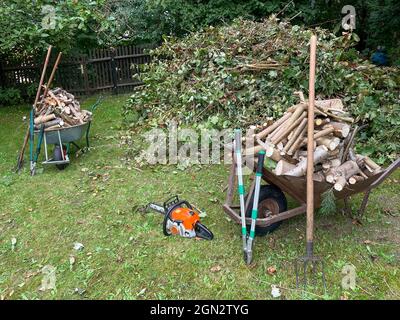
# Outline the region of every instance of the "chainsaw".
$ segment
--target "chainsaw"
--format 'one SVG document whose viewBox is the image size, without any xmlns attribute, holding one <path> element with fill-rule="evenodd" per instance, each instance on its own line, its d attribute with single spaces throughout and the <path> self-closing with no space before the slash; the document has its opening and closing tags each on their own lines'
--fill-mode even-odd
<svg viewBox="0 0 400 320">
<path fill-rule="evenodd" d="M 163 232 L 165 236 L 175 235 L 179 235 L 186 238 L 196 238 L 196 237 L 208 240 L 213 240 L 213 233 L 206 227 L 200 221 L 199 211 L 196 209 L 185 200 L 180 200 L 177 195 L 170 198 L 161 205 L 154 203 L 149 203 L 146 207 L 146 209 L 151 209 L 164 215 L 163 228 Z"/>
</svg>

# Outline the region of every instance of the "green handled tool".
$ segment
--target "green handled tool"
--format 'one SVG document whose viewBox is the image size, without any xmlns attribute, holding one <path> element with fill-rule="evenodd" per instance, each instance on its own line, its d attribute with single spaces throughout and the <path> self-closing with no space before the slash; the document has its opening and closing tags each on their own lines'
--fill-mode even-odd
<svg viewBox="0 0 400 320">
<path fill-rule="evenodd" d="M 247 235 L 245 209 L 245 202 L 244 197 L 245 191 L 243 181 L 242 163 L 241 144 L 241 130 L 236 128 L 235 133 L 235 151 L 237 171 L 238 181 L 238 187 L 240 206 L 241 221 L 242 229 L 243 252 L 244 256 L 244 260 L 247 261 Z"/>
<path fill-rule="evenodd" d="M 34 172 L 34 158 L 33 154 L 34 150 L 34 108 L 33 106 L 30 112 L 30 117 L 29 132 L 30 150 L 30 170 L 32 176 Z"/>
<path fill-rule="evenodd" d="M 253 244 L 255 236 L 255 231 L 256 221 L 258 214 L 258 208 L 259 196 L 261 185 L 262 170 L 263 170 L 265 156 L 266 152 L 262 149 L 258 154 L 258 160 L 256 173 L 253 203 L 252 211 L 251 216 L 251 224 L 250 235 L 247 242 L 247 264 L 250 264 L 252 260 L 252 252 Z"/>
</svg>

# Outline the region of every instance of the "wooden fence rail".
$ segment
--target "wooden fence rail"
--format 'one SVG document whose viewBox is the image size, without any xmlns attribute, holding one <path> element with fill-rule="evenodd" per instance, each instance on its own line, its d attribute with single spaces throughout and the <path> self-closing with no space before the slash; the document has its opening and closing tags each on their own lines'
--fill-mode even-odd
<svg viewBox="0 0 400 320">
<path fill-rule="evenodd" d="M 53 86 L 59 86 L 76 95 L 90 95 L 99 92 L 108 92 L 117 93 L 130 91 L 134 87 L 142 83 L 138 79 L 142 65 L 150 62 L 150 57 L 147 51 L 155 46 L 152 45 L 145 45 L 141 46 L 122 46 L 114 48 L 104 49 L 93 49 L 87 54 L 83 54 L 63 57 L 55 76 Z M 15 61 L 11 62 L 6 60 L 1 61 L 0 68 L 0 86 L 8 88 L 10 87 L 19 88 L 24 92 L 32 84 L 38 83 L 41 71 L 42 65 L 25 59 L 23 62 Z M 50 72 L 55 59 L 54 53 L 48 71 Z"/>
</svg>

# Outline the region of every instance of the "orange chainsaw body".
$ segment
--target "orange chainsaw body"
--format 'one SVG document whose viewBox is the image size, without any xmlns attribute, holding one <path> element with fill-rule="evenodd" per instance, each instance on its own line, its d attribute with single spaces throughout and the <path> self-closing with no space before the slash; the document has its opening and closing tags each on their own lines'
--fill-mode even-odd
<svg viewBox="0 0 400 320">
<path fill-rule="evenodd" d="M 197 222 L 201 220 L 197 212 L 192 209 L 185 207 L 180 207 L 176 209 L 175 209 L 171 212 L 170 216 L 173 221 L 180 222 L 182 223 L 186 230 L 193 230 Z M 171 227 L 171 233 L 174 234 L 179 234 L 179 230 L 175 227 Z"/>
</svg>

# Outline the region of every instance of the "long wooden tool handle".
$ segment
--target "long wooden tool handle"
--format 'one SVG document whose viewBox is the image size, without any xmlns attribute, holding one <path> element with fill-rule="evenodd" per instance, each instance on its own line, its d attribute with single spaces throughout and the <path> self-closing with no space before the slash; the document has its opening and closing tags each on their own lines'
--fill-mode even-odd
<svg viewBox="0 0 400 320">
<path fill-rule="evenodd" d="M 43 96 L 45 98 L 53 80 L 55 75 L 55 73 L 57 69 L 61 59 L 62 53 L 63 52 L 59 52 L 59 53 L 56 60 L 52 70 L 51 74 L 47 83 L 46 86 Z"/>
<path fill-rule="evenodd" d="M 47 67 L 50 57 L 52 48 L 51 44 L 48 48 L 43 68 L 36 95 L 34 103 L 32 107 L 33 108 L 35 108 L 40 96 L 40 94 L 44 79 L 46 72 Z M 24 156 L 26 146 L 29 138 L 30 129 L 29 125 L 28 127 L 25 134 L 23 143 L 20 152 L 17 163 L 16 169 L 17 173 L 22 167 Z"/>
<path fill-rule="evenodd" d="M 307 251 L 312 253 L 313 247 L 312 249 L 314 222 L 314 187 L 313 182 L 314 160 L 313 158 L 314 154 L 314 116 L 315 94 L 315 79 L 316 57 L 316 45 L 317 39 L 315 35 L 312 35 L 310 42 L 310 58 L 309 81 L 309 98 L 308 111 L 307 134 L 307 228 L 306 233 L 307 247 Z"/>
<path fill-rule="evenodd" d="M 36 105 L 39 99 L 43 83 L 47 68 L 51 53 L 52 47 L 51 45 L 50 45 L 47 51 L 47 53 L 41 76 L 35 99 L 33 106 L 34 107 L 36 107 Z"/>
</svg>

